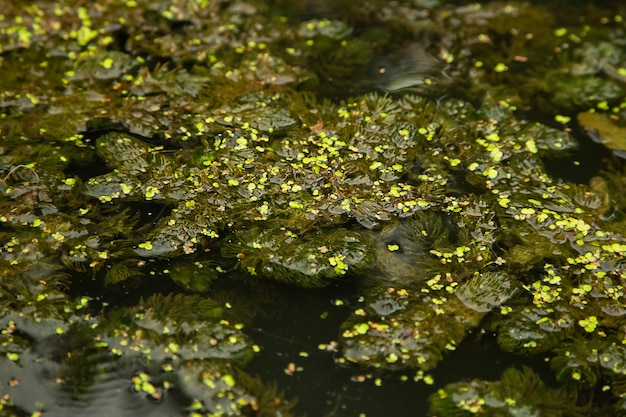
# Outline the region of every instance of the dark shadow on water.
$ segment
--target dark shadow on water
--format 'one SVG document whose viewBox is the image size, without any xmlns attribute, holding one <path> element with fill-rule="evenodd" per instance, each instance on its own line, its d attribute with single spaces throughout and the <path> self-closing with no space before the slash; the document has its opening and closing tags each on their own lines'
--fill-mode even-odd
<svg viewBox="0 0 626 417">
<path fill-rule="evenodd" d="M 575 129 L 573 133 L 579 144 L 578 150 L 568 157 L 560 159 L 545 161 L 546 171 L 553 176 L 571 182 L 581 184 L 588 184 L 591 178 L 597 175 L 604 165 L 607 159 L 612 157 L 611 151 L 601 144 L 596 143 L 586 137 L 584 133 L 579 129 Z"/>
<path fill-rule="evenodd" d="M 477 329 L 462 342 L 456 351 L 450 353 L 431 374 L 435 382 L 431 385 L 414 381 L 415 371 L 378 372 L 338 363 L 341 353 L 340 347 L 332 344 L 338 340 L 338 328 L 351 312 L 350 299 L 355 296 L 346 288 L 333 288 L 316 291 L 279 287 L 276 297 L 290 301 L 280 306 L 280 311 L 256 322 L 247 332 L 262 349 L 245 370 L 253 375 L 260 375 L 265 382 L 275 382 L 288 399 L 298 398 L 298 402 L 294 409 L 295 414 L 311 417 L 357 417 L 363 415 L 370 417 L 428 417 L 428 397 L 446 384 L 477 378 L 491 380 L 499 380 L 503 370 L 509 367 L 530 366 L 550 385 L 553 383 L 548 361 L 542 357 L 524 358 L 500 351 L 494 336 Z M 344 304 L 338 307 L 335 300 L 341 300 Z"/>
</svg>

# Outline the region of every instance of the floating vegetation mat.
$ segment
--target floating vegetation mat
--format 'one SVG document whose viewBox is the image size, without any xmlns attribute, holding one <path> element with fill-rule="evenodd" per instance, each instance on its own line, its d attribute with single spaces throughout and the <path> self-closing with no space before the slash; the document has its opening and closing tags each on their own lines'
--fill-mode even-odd
<svg viewBox="0 0 626 417">
<path fill-rule="evenodd" d="M 429 416 L 626 416 L 626 167 L 626 9 L 621 1 L 571 5 L 564 1 L 531 2 L 351 1 L 328 2 L 171 0 L 35 1 L 0 1 L 0 410 L 1 416 L 289 416 L 303 413 L 275 382 L 249 374 L 249 364 L 264 348 L 255 343 L 255 322 L 281 306 L 272 289 L 292 286 L 314 294 L 324 287 L 333 301 L 350 309 L 345 320 L 321 349 L 334 354 L 334 367 L 353 369 L 353 380 L 374 380 L 373 387 L 400 377 L 409 391 L 432 385 Z M 500 369 L 500 379 L 464 379 L 440 385 L 433 376 L 441 364 L 469 335 L 492 334 L 500 350 L 517 356 L 519 366 Z M 292 361 L 284 371 L 289 377 L 303 370 Z M 583 171 L 585 180 L 572 183 L 570 173 Z M 532 368 L 539 357 L 550 370 Z M 302 321 L 302 333 L 318 324 Z"/>
</svg>

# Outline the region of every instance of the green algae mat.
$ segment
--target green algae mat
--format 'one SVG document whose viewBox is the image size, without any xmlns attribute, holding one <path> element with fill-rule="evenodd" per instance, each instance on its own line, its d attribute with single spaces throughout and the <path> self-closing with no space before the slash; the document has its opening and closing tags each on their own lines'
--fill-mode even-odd
<svg viewBox="0 0 626 417">
<path fill-rule="evenodd" d="M 0 416 L 385 416 L 388 409 L 398 416 L 626 416 L 626 40 L 626 7 L 620 2 L 507 2 L 381 1 L 129 0 L 0 2 Z M 343 375 L 341 386 L 312 387 L 316 368 Z M 476 365 L 493 370 L 490 379 L 463 369 Z"/>
</svg>

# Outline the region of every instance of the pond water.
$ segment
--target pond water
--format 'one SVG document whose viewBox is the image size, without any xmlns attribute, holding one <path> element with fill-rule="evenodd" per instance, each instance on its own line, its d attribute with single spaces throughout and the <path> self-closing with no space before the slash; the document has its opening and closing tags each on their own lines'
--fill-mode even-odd
<svg viewBox="0 0 626 417">
<path fill-rule="evenodd" d="M 339 1 L 173 0 L 33 1 L 26 5 L 0 0 L 0 416 L 275 416 L 342 417 L 423 416 L 626 416 L 626 215 L 626 6 L 619 1 Z"/>
<path fill-rule="evenodd" d="M 544 357 L 520 360 L 517 356 L 500 351 L 493 335 L 479 328 L 463 342 L 456 351 L 445 358 L 433 373 L 436 384 L 429 386 L 421 382 L 414 382 L 411 372 L 373 372 L 349 366 L 337 366 L 336 359 L 340 356 L 340 352 L 319 349 L 319 345 L 326 345 L 337 339 L 337 329 L 349 314 L 349 306 L 336 307 L 334 301 L 352 299 L 350 293 L 334 289 L 317 294 L 288 291 L 285 295 L 290 301 L 277 312 L 275 317 L 259 321 L 252 333 L 254 340 L 263 347 L 263 352 L 253 360 L 247 369 L 251 372 L 262 376 L 264 380 L 277 381 L 290 398 L 299 398 L 294 410 L 310 416 L 358 416 L 362 414 L 369 416 L 428 416 L 428 396 L 436 392 L 438 388 L 448 383 L 479 378 L 492 380 L 499 379 L 502 370 L 508 367 L 524 365 L 531 366 L 548 381 L 555 383 Z M 303 369 L 292 373 L 286 373 L 290 362 Z M 305 332 L 302 328 L 302 322 L 309 323 Z M 306 352 L 308 356 L 302 358 L 302 352 Z"/>
</svg>

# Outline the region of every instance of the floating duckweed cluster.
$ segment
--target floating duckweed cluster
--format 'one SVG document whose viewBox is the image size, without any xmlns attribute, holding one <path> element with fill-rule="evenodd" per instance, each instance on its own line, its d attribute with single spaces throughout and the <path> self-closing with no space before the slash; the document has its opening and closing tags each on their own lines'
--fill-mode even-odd
<svg viewBox="0 0 626 417">
<path fill-rule="evenodd" d="M 286 230 L 281 233 L 274 229 L 261 230 L 254 228 L 234 235 L 235 242 L 225 244 L 222 248 L 222 255 L 226 258 L 238 258 L 238 267 L 250 275 L 263 277 L 305 287 L 317 287 L 327 285 L 329 280 L 341 278 L 348 272 L 369 265 L 372 250 L 362 236 L 344 229 L 334 229 L 329 232 L 321 232 L 300 238 L 297 233 Z"/>
<path fill-rule="evenodd" d="M 560 387 L 548 389 L 532 370 L 505 369 L 499 382 L 477 380 L 448 384 L 431 396 L 431 415 L 593 415 L 594 410 L 626 417 L 626 267 L 625 127 L 626 57 L 623 41 L 625 7 L 620 4 L 557 11 L 557 3 L 495 2 L 458 6 L 436 2 L 363 2 L 315 7 L 308 3 L 204 0 L 128 1 L 110 0 L 89 4 L 69 0 L 21 5 L 0 1 L 0 324 L 0 411 L 9 415 L 83 415 L 132 409 L 141 415 L 236 416 L 290 416 L 292 406 L 275 387 L 247 374 L 244 367 L 260 349 L 246 330 L 259 306 L 237 305 L 235 287 L 260 288 L 266 281 L 306 288 L 352 286 L 351 314 L 337 330 L 341 349 L 337 364 L 375 370 L 408 370 L 429 385 L 440 362 L 476 329 L 492 332 L 502 350 L 521 357 L 545 357 Z M 603 144 L 613 155 L 582 184 L 558 178 L 551 164 L 577 151 L 580 140 Z"/>
<path fill-rule="evenodd" d="M 357 308 L 353 315 L 342 327 L 341 339 L 344 346 L 344 355 L 346 360 L 378 368 L 383 367 L 407 367 L 425 371 L 432 370 L 443 357 L 443 352 L 454 350 L 464 337 L 467 331 L 477 326 L 485 314 L 502 305 L 516 292 L 517 283 L 515 279 L 505 274 L 488 272 L 468 279 L 461 284 L 450 273 L 444 277 L 437 275 L 428 280 L 421 290 L 417 288 L 413 290 L 389 288 L 378 288 L 363 298 L 364 307 Z"/>
<path fill-rule="evenodd" d="M 529 367 L 521 370 L 510 368 L 505 370 L 500 381 L 493 381 L 473 380 L 469 382 L 450 384 L 431 396 L 432 409 L 433 415 L 468 416 L 479 415 L 490 416 L 515 415 L 560 415 L 577 416 L 586 415 L 591 411 L 586 407 L 572 407 L 571 403 L 577 401 L 575 396 L 562 389 L 554 389 L 545 385 L 538 376 Z"/>
</svg>

